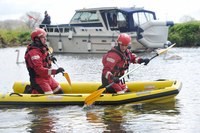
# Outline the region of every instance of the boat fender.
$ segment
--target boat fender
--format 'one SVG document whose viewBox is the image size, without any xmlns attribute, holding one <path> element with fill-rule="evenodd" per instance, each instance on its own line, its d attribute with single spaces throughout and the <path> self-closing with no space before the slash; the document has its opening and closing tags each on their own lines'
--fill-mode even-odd
<svg viewBox="0 0 200 133">
<path fill-rule="evenodd" d="M 90 53 L 91 50 L 92 45 L 91 47 L 91 42 L 90 38 L 91 40 L 91 35 L 89 33 L 88 38 L 87 48 Z"/>
<path fill-rule="evenodd" d="M 89 40 L 87 44 L 88 51 L 91 51 L 91 42 Z"/>
<path fill-rule="evenodd" d="M 166 48 L 172 45 L 173 44 L 169 41 L 166 41 L 164 44 L 164 48 Z"/>
<path fill-rule="evenodd" d="M 59 40 L 58 45 L 58 50 L 61 51 L 62 51 L 63 46 L 62 48 L 62 42 L 63 41 Z"/>
<path fill-rule="evenodd" d="M 69 30 L 69 32 L 68 39 L 71 40 L 72 38 L 72 34 L 73 34 L 72 30 Z"/>
</svg>

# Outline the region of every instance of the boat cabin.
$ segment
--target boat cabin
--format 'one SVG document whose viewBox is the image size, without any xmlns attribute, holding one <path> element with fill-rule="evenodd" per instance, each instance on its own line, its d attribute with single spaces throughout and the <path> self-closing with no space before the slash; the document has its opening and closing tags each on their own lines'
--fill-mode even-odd
<svg viewBox="0 0 200 133">
<path fill-rule="evenodd" d="M 50 25 L 39 25 L 46 30 L 48 34 L 47 38 L 48 40 L 48 44 L 53 48 L 55 52 L 74 53 L 104 53 L 109 50 L 110 50 L 112 46 L 116 45 L 116 41 L 117 37 L 120 33 L 128 33 L 132 38 L 131 50 L 135 51 L 143 49 L 145 50 L 151 48 L 160 48 L 164 47 L 167 41 L 168 35 L 168 30 L 169 26 L 173 26 L 173 21 L 167 21 L 165 22 L 157 20 L 155 12 L 146 10 L 143 8 L 137 8 L 133 7 L 129 8 L 105 7 L 101 8 L 92 8 L 76 10 L 76 12 L 68 24 Z"/>
<path fill-rule="evenodd" d="M 101 11 L 100 9 L 98 13 L 97 10 L 98 9 L 92 9 L 86 10 L 88 9 L 77 10 L 70 22 L 71 26 L 78 26 L 79 23 L 82 27 L 84 22 L 86 24 L 83 26 L 91 26 L 90 23 L 91 23 L 95 24 L 92 26 L 96 27 L 101 26 L 99 27 L 105 26 L 107 30 L 118 30 L 121 32 L 136 32 L 138 28 L 138 26 L 149 21 L 156 20 L 156 16 L 154 12 L 145 10 L 142 8 L 120 8 L 122 9 L 114 8 L 103 8 Z M 102 21 L 98 16 L 100 15 L 102 19 Z"/>
</svg>

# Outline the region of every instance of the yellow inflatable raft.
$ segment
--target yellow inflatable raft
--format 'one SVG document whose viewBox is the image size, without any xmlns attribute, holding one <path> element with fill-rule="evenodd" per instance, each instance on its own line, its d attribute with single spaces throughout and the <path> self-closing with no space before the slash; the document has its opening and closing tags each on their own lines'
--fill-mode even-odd
<svg viewBox="0 0 200 133">
<path fill-rule="evenodd" d="M 50 95 L 44 94 L 24 94 L 25 87 L 30 83 L 28 82 L 15 82 L 13 86 L 14 93 L 1 94 L 0 92 L 0 105 L 84 105 L 84 102 L 87 96 L 88 96 L 93 92 L 97 90 L 97 88 L 102 84 L 99 82 L 76 82 L 72 83 L 72 86 L 70 87 L 67 82 L 64 82 L 60 83 L 61 87 L 62 87 L 65 94 Z M 123 94 L 112 94 L 104 93 L 96 100 L 94 104 L 99 105 L 116 105 L 130 103 L 135 103 L 133 104 L 142 103 L 147 103 L 151 102 L 158 103 L 168 102 L 169 101 L 174 100 L 175 96 L 178 94 L 183 84 L 179 81 L 173 80 L 158 80 L 156 81 L 139 81 L 127 82 L 127 85 L 131 92 L 130 92 Z"/>
</svg>

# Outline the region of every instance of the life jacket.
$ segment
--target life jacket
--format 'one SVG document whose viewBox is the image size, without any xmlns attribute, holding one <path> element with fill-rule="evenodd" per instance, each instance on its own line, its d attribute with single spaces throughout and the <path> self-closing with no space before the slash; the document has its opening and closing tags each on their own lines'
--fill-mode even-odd
<svg viewBox="0 0 200 133">
<path fill-rule="evenodd" d="M 107 54 L 106 53 L 103 58 L 107 58 L 106 57 L 108 53 L 113 52 L 117 54 L 121 59 L 121 61 L 125 61 L 124 62 L 123 66 L 119 66 L 118 64 L 115 66 L 113 71 L 110 72 L 114 74 L 112 75 L 119 77 L 123 75 L 125 70 L 127 70 L 131 62 L 130 61 L 130 56 L 128 50 L 125 51 L 125 53 L 120 52 L 120 50 L 118 46 L 115 46 L 115 47 L 108 51 Z"/>
<path fill-rule="evenodd" d="M 51 68 L 52 64 L 51 63 L 51 56 L 48 51 L 49 51 L 48 47 L 42 46 L 44 47 L 40 47 L 36 45 L 35 44 L 34 42 L 30 44 L 30 46 L 29 44 L 25 53 L 25 58 L 27 58 L 28 54 L 28 52 L 34 49 L 39 49 L 45 58 L 43 60 L 43 66 L 47 68 Z M 30 67 L 29 64 L 27 64 L 28 66 L 26 67 Z"/>
</svg>

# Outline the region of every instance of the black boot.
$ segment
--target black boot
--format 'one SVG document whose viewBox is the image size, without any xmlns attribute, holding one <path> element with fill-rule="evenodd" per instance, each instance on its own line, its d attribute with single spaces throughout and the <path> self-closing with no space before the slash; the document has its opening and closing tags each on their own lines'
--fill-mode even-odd
<svg viewBox="0 0 200 133">
<path fill-rule="evenodd" d="M 56 93 L 55 91 L 54 94 L 63 94 L 65 93 L 61 90 L 63 89 L 59 89 Z"/>
</svg>

